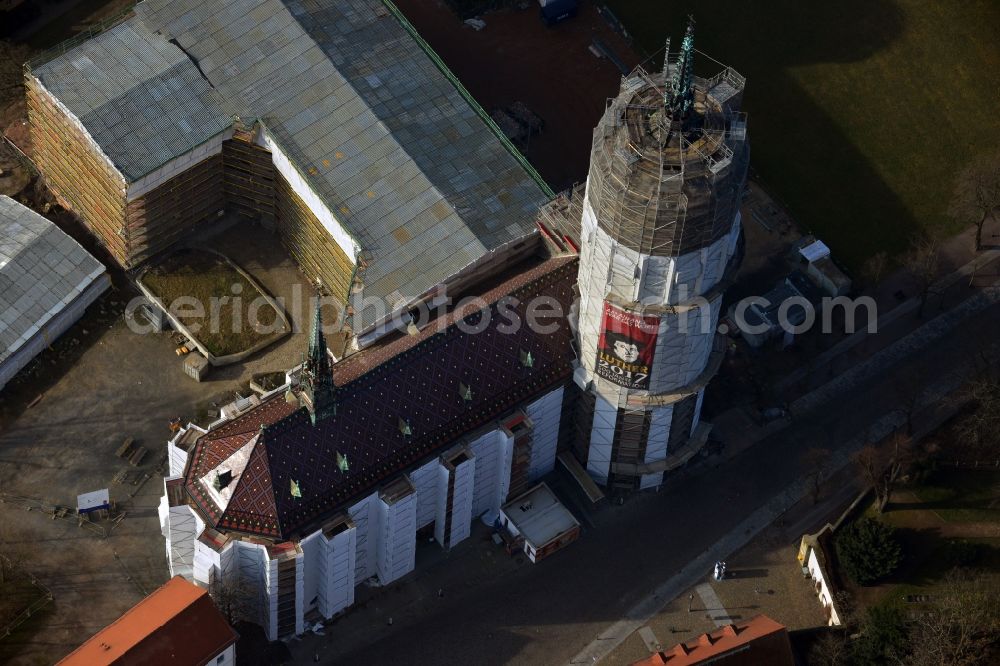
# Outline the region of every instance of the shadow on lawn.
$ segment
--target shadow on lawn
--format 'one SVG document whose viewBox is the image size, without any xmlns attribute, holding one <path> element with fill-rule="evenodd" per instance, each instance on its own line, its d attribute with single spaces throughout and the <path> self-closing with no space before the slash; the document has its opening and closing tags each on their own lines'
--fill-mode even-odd
<svg viewBox="0 0 1000 666">
<path fill-rule="evenodd" d="M 886 48 L 903 34 L 906 20 L 903 10 L 892 0 L 847 0 L 841 3 L 801 3 L 790 0 L 752 0 L 741 4 L 715 0 L 666 4 L 658 0 L 612 0 L 611 5 L 627 28 L 633 31 L 648 53 L 660 48 L 669 34 L 677 45 L 687 13 L 693 12 L 697 21 L 697 48 L 748 76 L 743 109 L 748 112 L 752 151 L 751 166 L 785 203 L 803 228 L 821 234 L 851 268 L 857 269 L 866 257 L 877 250 L 901 251 L 917 227 L 914 217 L 855 142 L 789 73 L 797 67 L 827 63 L 860 62 Z M 696 69 L 700 75 L 713 75 L 713 64 L 703 56 Z M 886 125 L 891 123 L 892 98 L 884 104 Z M 645 62 L 648 68 L 659 69 L 661 53 Z M 870 100 L 859 100 L 859 113 L 875 108 Z"/>
</svg>

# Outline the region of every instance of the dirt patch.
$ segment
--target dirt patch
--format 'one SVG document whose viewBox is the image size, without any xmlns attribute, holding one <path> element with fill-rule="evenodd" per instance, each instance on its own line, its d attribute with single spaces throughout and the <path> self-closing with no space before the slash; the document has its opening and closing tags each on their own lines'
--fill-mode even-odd
<svg viewBox="0 0 1000 666">
<path fill-rule="evenodd" d="M 147 271 L 140 279 L 161 301 L 166 308 L 197 337 L 199 341 L 216 357 L 236 354 L 253 348 L 277 334 L 287 331 L 278 312 L 270 304 L 258 288 L 229 262 L 219 255 L 195 250 L 180 250 Z"/>
</svg>

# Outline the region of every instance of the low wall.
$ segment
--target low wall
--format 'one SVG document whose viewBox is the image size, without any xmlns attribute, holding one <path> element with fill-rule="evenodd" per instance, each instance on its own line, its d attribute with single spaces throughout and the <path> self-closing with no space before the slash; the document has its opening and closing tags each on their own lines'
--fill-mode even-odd
<svg viewBox="0 0 1000 666">
<path fill-rule="evenodd" d="M 136 278 L 136 284 L 144 296 L 161 311 L 171 324 L 173 328 L 187 337 L 199 352 L 206 357 L 212 366 L 223 366 L 239 362 L 278 341 L 292 332 L 292 327 L 284 311 L 260 283 L 227 257 L 220 253 L 209 249 L 197 248 L 198 250 L 216 255 L 225 261 L 255 288 L 273 309 L 282 322 L 283 330 L 273 334 L 246 350 L 232 354 L 221 356 L 214 356 L 179 319 L 175 317 L 156 295 L 141 281 L 150 267 L 146 267 Z"/>
</svg>

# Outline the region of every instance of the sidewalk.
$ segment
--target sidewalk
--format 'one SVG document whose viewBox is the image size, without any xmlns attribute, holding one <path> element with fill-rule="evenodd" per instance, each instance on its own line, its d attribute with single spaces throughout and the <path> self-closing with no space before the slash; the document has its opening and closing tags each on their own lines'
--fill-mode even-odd
<svg viewBox="0 0 1000 666">
<path fill-rule="evenodd" d="M 879 330 L 880 344 L 877 350 L 838 373 L 830 372 L 827 381 L 790 403 L 790 416 L 761 426 L 758 421 L 759 417 L 744 406 L 735 407 L 713 418 L 713 431 L 725 442 L 724 459 L 731 459 L 757 442 L 787 427 L 794 419 L 827 402 L 836 394 L 851 390 L 909 356 L 935 342 L 973 316 L 1000 301 L 1000 278 L 996 278 L 989 286 L 981 289 L 946 312 L 931 319 L 919 320 L 921 324 L 914 328 L 906 327 L 903 335 L 893 338 L 889 332 Z M 969 275 L 961 269 L 947 279 L 956 280 L 955 276 Z M 1000 250 L 994 250 L 995 257 L 1000 260 Z M 828 373 L 814 373 L 825 378 Z M 950 370 L 943 370 L 941 374 L 947 374 Z M 855 335 L 866 336 L 862 331 Z"/>
<path fill-rule="evenodd" d="M 745 620 L 762 613 L 794 630 L 826 625 L 827 617 L 816 595 L 812 581 L 802 576 L 801 567 L 796 559 L 798 540 L 804 532 L 813 531 L 838 515 L 851 502 L 857 491 L 854 475 L 847 469 L 824 483 L 820 503 L 813 504 L 811 498 L 802 499 L 777 521 L 764 530 L 748 545 L 726 557 L 727 578 L 716 582 L 707 570 L 701 580 L 681 593 L 600 662 L 606 664 L 625 665 L 649 656 L 653 652 L 690 640 L 731 622 Z"/>
<path fill-rule="evenodd" d="M 974 273 L 976 282 L 988 281 L 993 285 L 1000 272 L 1000 249 L 990 249 L 981 253 L 942 277 L 932 287 L 923 318 L 919 317 L 920 299 L 918 294 L 897 305 L 885 298 L 876 299 L 879 314 L 875 334 L 869 334 L 866 326 L 860 324 L 858 329 L 812 359 L 809 364 L 800 367 L 777 382 L 775 389 L 780 392 L 792 391 L 805 380 L 824 376 L 824 370 L 831 372 L 845 354 L 853 352 L 851 361 L 856 362 L 878 351 L 887 343 L 926 323 L 942 313 L 949 312 L 977 294 L 983 287 L 970 284 L 970 278 Z M 886 291 L 901 279 L 898 274 L 888 281 L 889 287 L 880 287 L 880 292 Z"/>
</svg>

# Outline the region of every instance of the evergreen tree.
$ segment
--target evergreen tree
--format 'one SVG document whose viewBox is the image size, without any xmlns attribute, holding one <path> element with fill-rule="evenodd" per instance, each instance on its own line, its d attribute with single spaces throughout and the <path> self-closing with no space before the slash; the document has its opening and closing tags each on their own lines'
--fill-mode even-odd
<svg viewBox="0 0 1000 666">
<path fill-rule="evenodd" d="M 861 585 L 869 585 L 893 573 L 902 559 L 902 553 L 893 528 L 871 518 L 862 518 L 849 526 L 836 537 L 836 550 L 841 566 L 851 579 Z"/>
</svg>

